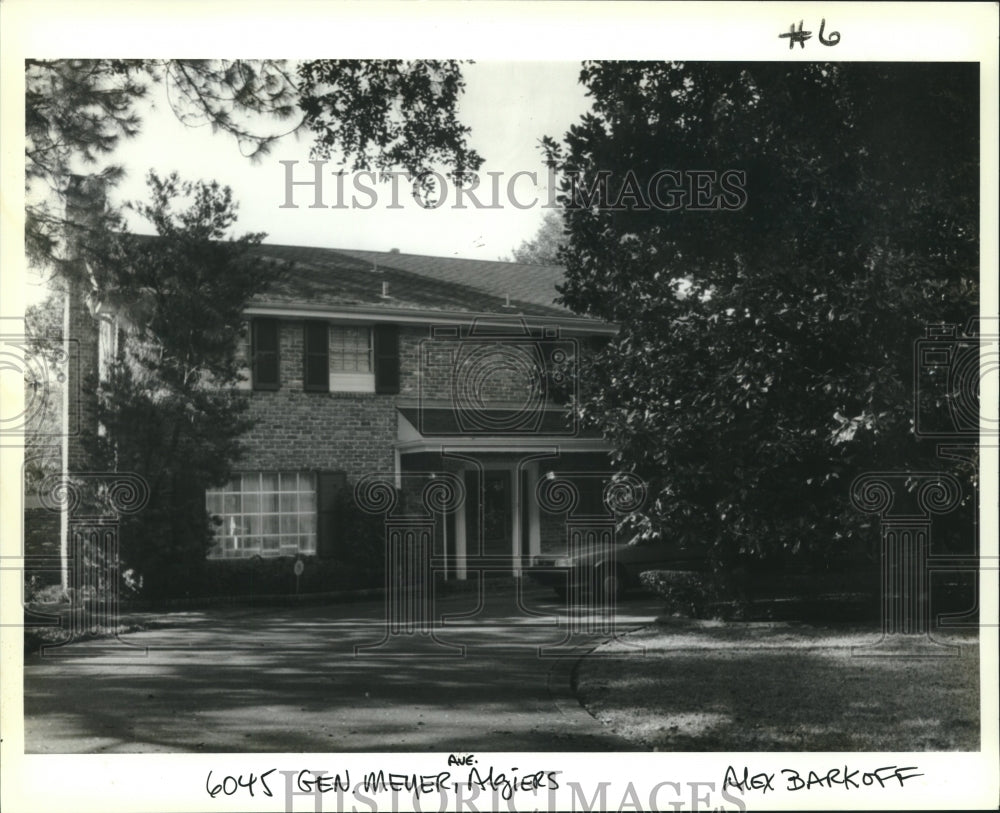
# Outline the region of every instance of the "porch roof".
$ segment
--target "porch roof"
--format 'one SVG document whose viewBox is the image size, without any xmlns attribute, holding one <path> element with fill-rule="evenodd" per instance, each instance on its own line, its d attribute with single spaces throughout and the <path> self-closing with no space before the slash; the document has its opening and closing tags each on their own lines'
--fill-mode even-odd
<svg viewBox="0 0 1000 813">
<path fill-rule="evenodd" d="M 438 451 L 446 447 L 498 451 L 556 448 L 567 451 L 606 451 L 610 448 L 595 428 L 581 429 L 572 424 L 563 407 L 552 407 L 526 412 L 509 406 L 464 413 L 452 407 L 409 405 L 401 405 L 397 407 L 398 417 L 397 449 L 400 453 Z"/>
</svg>

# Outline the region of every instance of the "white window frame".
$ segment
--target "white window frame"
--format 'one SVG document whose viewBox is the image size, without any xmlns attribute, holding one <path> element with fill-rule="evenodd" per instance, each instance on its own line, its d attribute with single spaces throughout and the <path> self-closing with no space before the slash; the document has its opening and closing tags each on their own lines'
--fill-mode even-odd
<svg viewBox="0 0 1000 813">
<path fill-rule="evenodd" d="M 253 557 L 312 556 L 317 554 L 317 478 L 313 471 L 254 471 L 236 474 L 228 487 L 206 491 L 206 509 L 223 521 L 216 529 L 216 542 L 207 557 L 213 559 L 232 559 Z M 265 477 L 273 478 L 273 487 L 265 489 Z"/>
<path fill-rule="evenodd" d="M 375 393 L 375 368 L 373 327 L 367 324 L 330 323 L 328 327 L 329 343 L 329 362 L 330 366 L 329 381 L 329 388 L 331 392 L 350 392 Z M 337 332 L 346 330 L 366 331 L 368 338 L 368 371 L 350 371 L 336 370 L 335 365 L 338 351 L 335 347 L 335 337 Z"/>
</svg>

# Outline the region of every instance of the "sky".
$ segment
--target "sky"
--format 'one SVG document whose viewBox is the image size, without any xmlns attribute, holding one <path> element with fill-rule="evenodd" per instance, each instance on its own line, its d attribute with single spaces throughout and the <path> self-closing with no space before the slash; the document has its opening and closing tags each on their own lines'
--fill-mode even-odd
<svg viewBox="0 0 1000 813">
<path fill-rule="evenodd" d="M 122 142 L 108 160 L 126 169 L 125 179 L 108 194 L 113 203 L 149 199 L 145 176 L 151 168 L 162 176 L 176 170 L 183 180 L 215 180 L 232 188 L 240 213 L 233 233 L 264 232 L 266 243 L 383 251 L 490 260 L 507 256 L 522 242 L 533 237 L 541 224 L 550 190 L 539 142 L 547 134 L 559 140 L 590 106 L 579 80 L 579 61 L 485 61 L 463 66 L 467 92 L 460 98 L 459 119 L 471 130 L 467 142 L 485 159 L 479 173 L 486 191 L 478 196 L 484 205 L 491 205 L 490 173 L 498 173 L 499 208 L 477 208 L 467 199 L 460 202 L 450 188 L 437 209 L 422 208 L 412 199 L 407 181 L 397 180 L 396 209 L 390 184 L 365 183 L 375 188 L 375 205 L 365 210 L 351 206 L 352 197 L 364 206 L 372 203 L 372 196 L 353 192 L 351 175 L 345 181 L 343 198 L 346 208 L 315 209 L 312 188 L 299 186 L 292 188 L 291 207 L 286 207 L 286 172 L 295 181 L 312 181 L 315 176 L 310 160 L 311 134 L 282 138 L 269 155 L 255 163 L 242 155 L 236 140 L 207 126 L 190 127 L 180 122 L 171 110 L 163 86 L 154 86 L 140 110 L 144 122 L 139 136 Z M 336 161 L 324 168 L 323 200 L 329 205 L 337 203 Z M 24 291 L 28 304 L 43 299 L 46 286 L 37 274 L 29 270 Z M 133 216 L 128 226 L 139 234 L 152 232 L 149 224 Z M 513 180 L 513 200 L 507 196 L 507 185 Z M 523 175 L 515 178 L 516 173 L 535 173 L 535 178 Z M 288 168 L 282 161 L 299 162 Z"/>
<path fill-rule="evenodd" d="M 162 88 L 155 88 L 151 95 L 158 108 L 147 115 L 141 136 L 121 146 L 115 157 L 129 172 L 117 193 L 119 199 L 146 198 L 145 174 L 151 167 L 162 175 L 176 169 L 183 178 L 215 179 L 232 187 L 240 206 L 239 231 L 266 231 L 266 242 L 386 251 L 397 247 L 401 252 L 495 260 L 534 235 L 543 218 L 548 182 L 538 141 L 546 134 L 559 139 L 590 105 L 578 80 L 579 62 L 485 62 L 464 66 L 467 88 L 459 110 L 460 120 L 471 129 L 468 143 L 486 159 L 480 171 L 484 186 L 492 183 L 487 172 L 500 172 L 500 209 L 477 209 L 467 199 L 460 210 L 452 188 L 437 209 L 423 209 L 409 196 L 409 184 L 400 178 L 396 203 L 403 208 L 391 209 L 393 191 L 388 183 L 375 187 L 375 205 L 367 210 L 350 207 L 352 195 L 362 206 L 372 203 L 371 195 L 352 193 L 352 177 L 346 179 L 343 198 L 350 208 L 311 209 L 313 190 L 307 187 L 294 187 L 291 202 L 298 208 L 281 208 L 286 202 L 286 167 L 280 161 L 298 161 L 290 169 L 294 181 L 313 181 L 314 169 L 308 162 L 312 136 L 287 137 L 256 166 L 241 156 L 235 140 L 222 133 L 213 134 L 208 127 L 189 128 L 179 122 L 167 106 Z M 326 204 L 337 203 L 336 163 L 331 161 L 324 177 L 323 193 Z M 515 172 L 537 172 L 538 189 L 526 175 L 515 179 L 514 200 L 525 209 L 508 202 L 506 188 Z M 488 206 L 491 194 L 488 190 L 478 198 Z"/>
</svg>

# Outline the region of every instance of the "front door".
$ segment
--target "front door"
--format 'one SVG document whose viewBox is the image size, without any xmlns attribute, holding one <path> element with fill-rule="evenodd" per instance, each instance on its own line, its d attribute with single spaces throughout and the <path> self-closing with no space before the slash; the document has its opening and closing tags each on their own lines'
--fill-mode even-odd
<svg viewBox="0 0 1000 813">
<path fill-rule="evenodd" d="M 489 470 L 484 472 L 482 507 L 483 535 L 483 556 L 508 556 L 512 554 L 511 519 L 511 473 L 505 470 Z"/>
</svg>

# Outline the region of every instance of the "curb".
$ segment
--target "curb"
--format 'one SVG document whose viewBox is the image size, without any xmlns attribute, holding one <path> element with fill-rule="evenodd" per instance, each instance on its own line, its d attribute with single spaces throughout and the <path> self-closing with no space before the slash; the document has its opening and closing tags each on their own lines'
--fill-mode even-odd
<svg viewBox="0 0 1000 813">
<path fill-rule="evenodd" d="M 571 725 L 578 726 L 584 723 L 599 728 L 591 735 L 606 739 L 613 743 L 615 751 L 639 751 L 632 742 L 606 728 L 582 703 L 575 692 L 576 675 L 585 658 L 606 644 L 622 635 L 626 635 L 653 625 L 643 624 L 623 630 L 613 637 L 580 644 L 564 656 L 557 658 L 547 674 L 547 689 L 552 702 Z"/>
</svg>

